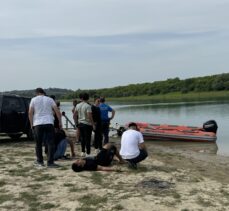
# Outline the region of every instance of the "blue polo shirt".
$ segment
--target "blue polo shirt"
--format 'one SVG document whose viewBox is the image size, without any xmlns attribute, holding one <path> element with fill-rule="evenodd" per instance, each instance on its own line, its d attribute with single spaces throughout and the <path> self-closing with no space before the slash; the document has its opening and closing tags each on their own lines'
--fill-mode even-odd
<svg viewBox="0 0 229 211">
<path fill-rule="evenodd" d="M 108 105 L 104 103 L 101 103 L 99 106 L 101 113 L 101 120 L 105 122 L 107 121 L 108 122 L 109 121 L 109 117 L 108 113 L 111 112 L 112 112 L 113 109 Z"/>
</svg>

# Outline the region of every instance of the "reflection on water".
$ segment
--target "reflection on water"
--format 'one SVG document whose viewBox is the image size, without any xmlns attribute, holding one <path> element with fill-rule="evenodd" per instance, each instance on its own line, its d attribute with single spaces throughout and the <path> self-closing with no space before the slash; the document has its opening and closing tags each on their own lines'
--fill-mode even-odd
<svg viewBox="0 0 229 211">
<path fill-rule="evenodd" d="M 126 103 L 119 104 L 115 103 L 112 103 L 112 107 L 116 110 L 115 118 L 113 119 L 111 123 L 113 126 L 117 123 L 123 125 L 131 121 L 147 122 L 157 124 L 169 124 L 182 125 L 202 127 L 203 123 L 211 119 L 215 120 L 218 125 L 217 140 L 217 144 L 219 148 L 217 153 L 223 155 L 229 156 L 229 135 L 228 131 L 229 107 L 229 102 L 227 101 L 218 102 L 214 101 L 210 101 L 206 102 L 199 102 L 177 103 L 161 103 L 157 104 L 153 103 L 148 103 L 144 102 L 140 104 Z M 72 108 L 72 102 L 62 103 L 61 109 L 65 111 L 67 115 L 71 120 L 72 116 L 71 110 Z M 202 145 L 205 147 L 210 149 L 213 145 Z M 182 147 L 182 144 L 177 142 L 172 145 L 178 145 Z M 195 149 L 195 145 L 200 148 L 200 143 L 196 143 L 193 148 Z M 186 143 L 184 143 L 184 148 L 188 146 L 192 147 Z"/>
</svg>

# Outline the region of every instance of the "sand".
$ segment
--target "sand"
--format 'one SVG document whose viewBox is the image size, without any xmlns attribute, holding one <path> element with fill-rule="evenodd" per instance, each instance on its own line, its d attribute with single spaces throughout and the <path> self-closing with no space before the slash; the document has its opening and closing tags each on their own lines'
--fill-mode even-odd
<svg viewBox="0 0 229 211">
<path fill-rule="evenodd" d="M 217 146 L 213 144 L 203 144 L 199 143 L 192 145 L 185 143 L 177 144 L 154 142 L 150 141 L 146 142 L 149 153 L 149 157 L 139 165 L 137 170 L 129 169 L 126 164 L 120 165 L 114 161 L 113 166 L 117 166 L 122 172 L 86 172 L 76 173 L 71 170 L 71 166 L 72 160 L 64 160 L 56 162 L 62 166 L 56 169 L 44 168 L 38 168 L 33 166 L 34 158 L 34 142 L 22 138 L 21 140 L 13 141 L 5 137 L 1 137 L 0 144 L 0 210 L 92 210 L 124 210 L 165 211 L 169 210 L 173 211 L 202 210 L 206 211 L 219 210 L 229 210 L 229 157 L 225 157 L 216 155 Z M 113 138 L 110 140 L 119 146 L 120 142 L 119 138 Z M 76 152 L 78 156 L 80 151 L 80 146 L 76 144 Z M 71 153 L 68 147 L 68 153 Z"/>
</svg>

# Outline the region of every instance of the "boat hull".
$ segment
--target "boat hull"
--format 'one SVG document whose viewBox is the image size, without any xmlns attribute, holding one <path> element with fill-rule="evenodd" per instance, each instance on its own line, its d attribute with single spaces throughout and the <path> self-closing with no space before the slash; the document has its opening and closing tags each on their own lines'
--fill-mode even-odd
<svg viewBox="0 0 229 211">
<path fill-rule="evenodd" d="M 216 133 L 212 132 L 207 132 L 203 130 L 203 128 L 187 126 L 171 125 L 162 125 L 145 123 L 137 122 L 138 127 L 141 132 L 146 140 L 164 140 L 183 141 L 204 142 L 216 142 L 217 138 Z"/>
</svg>

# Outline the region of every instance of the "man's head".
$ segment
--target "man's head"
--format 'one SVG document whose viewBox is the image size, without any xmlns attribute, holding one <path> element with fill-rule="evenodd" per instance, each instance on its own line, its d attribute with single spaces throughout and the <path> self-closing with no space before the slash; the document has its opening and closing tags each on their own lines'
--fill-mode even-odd
<svg viewBox="0 0 229 211">
<path fill-rule="evenodd" d="M 41 88 L 39 87 L 40 88 L 36 88 L 35 93 L 38 95 L 46 95 L 45 91 Z"/>
<path fill-rule="evenodd" d="M 82 93 L 82 100 L 84 101 L 88 101 L 89 99 L 89 94 L 85 92 L 86 93 Z"/>
<path fill-rule="evenodd" d="M 76 172 L 80 172 L 84 170 L 84 166 L 86 162 L 86 161 L 82 159 L 79 159 L 75 161 L 72 165 L 72 170 Z"/>
<path fill-rule="evenodd" d="M 94 103 L 95 105 L 99 105 L 100 101 L 100 97 L 96 96 L 94 98 Z"/>
<path fill-rule="evenodd" d="M 105 102 L 105 97 L 100 97 L 100 102 L 103 103 Z"/>
<path fill-rule="evenodd" d="M 136 123 L 132 122 L 128 124 L 128 128 L 131 129 L 138 130 L 138 127 Z"/>
</svg>

